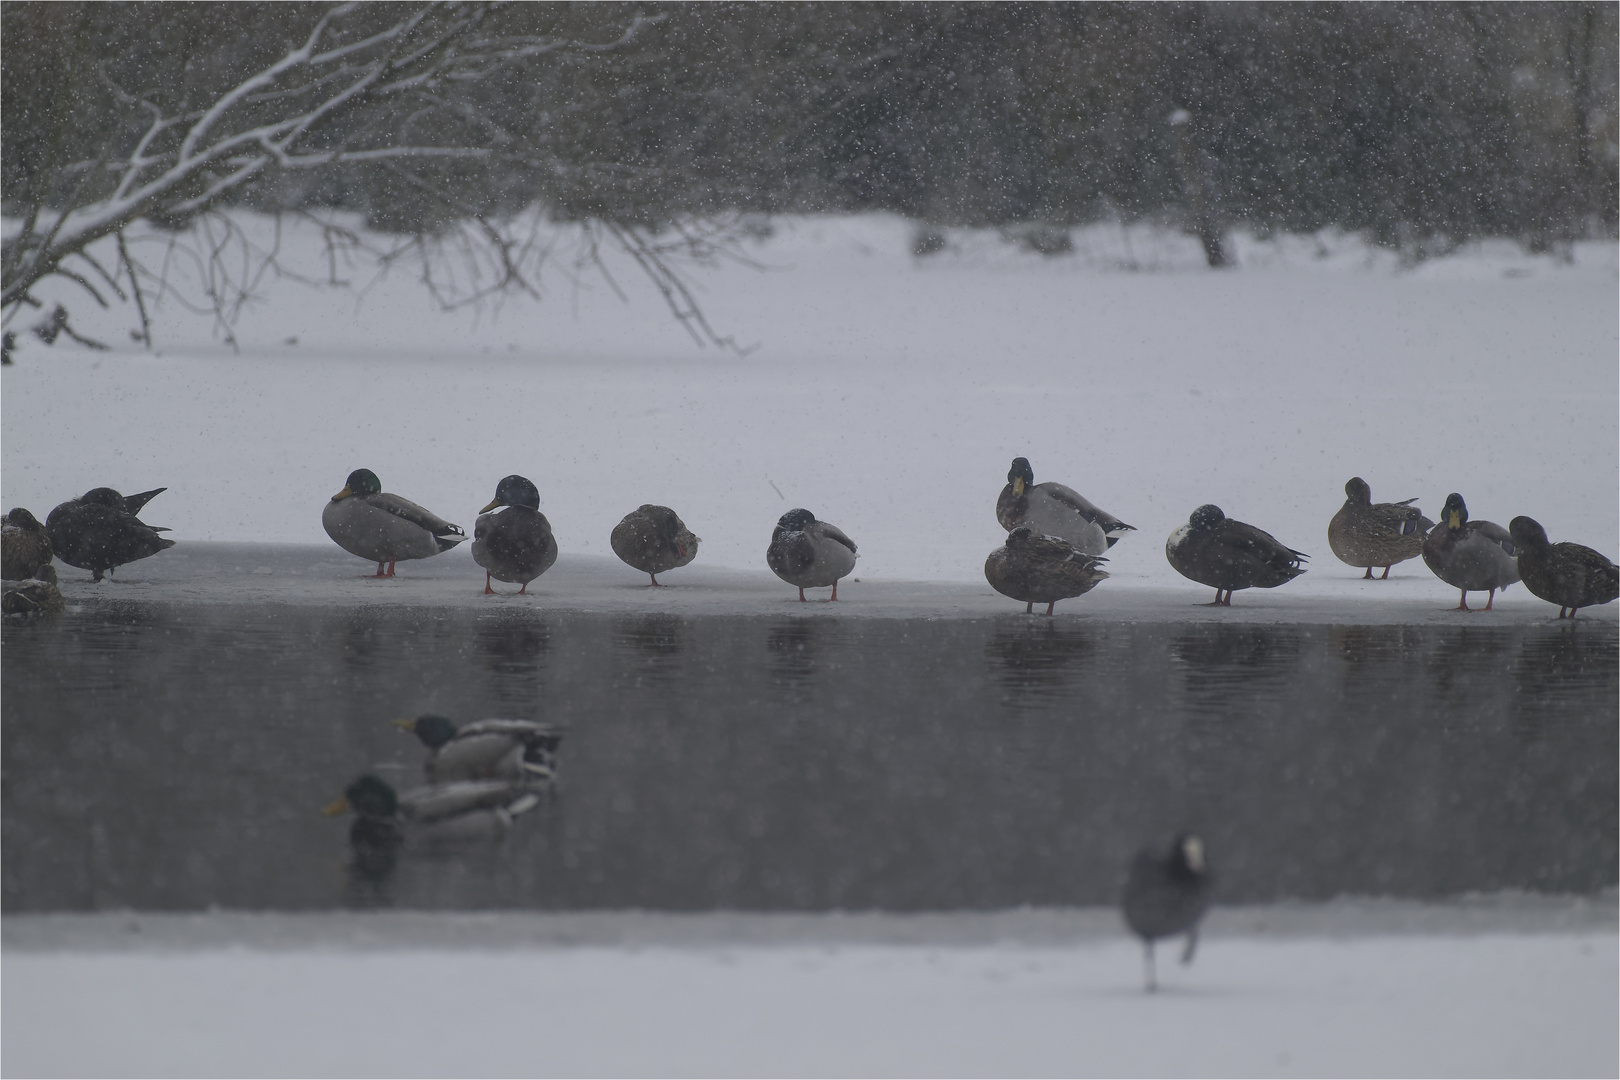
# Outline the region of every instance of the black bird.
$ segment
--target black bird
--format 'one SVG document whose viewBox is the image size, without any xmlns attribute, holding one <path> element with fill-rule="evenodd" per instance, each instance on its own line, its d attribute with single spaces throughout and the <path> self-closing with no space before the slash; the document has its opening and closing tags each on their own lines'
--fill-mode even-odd
<svg viewBox="0 0 1620 1080">
<path fill-rule="evenodd" d="M 1283 584 L 1306 571 L 1300 564 L 1308 555 L 1287 547 L 1270 534 L 1249 524 L 1227 518 L 1219 507 L 1207 503 L 1193 511 L 1187 524 L 1178 527 L 1166 541 L 1166 556 L 1173 568 L 1189 579 L 1216 588 L 1217 595 L 1211 606 L 1230 606 L 1232 591 L 1253 587 L 1272 588 Z"/>
<path fill-rule="evenodd" d="M 1539 598 L 1560 605 L 1559 618 L 1574 618 L 1578 608 L 1609 603 L 1620 597 L 1620 568 L 1594 549 L 1569 542 L 1551 544 L 1543 527 L 1533 519 L 1518 515 L 1510 521 L 1509 532 L 1517 550 L 1517 570 L 1526 589 Z"/>
<path fill-rule="evenodd" d="M 146 502 L 167 488 L 161 488 L 125 497 L 114 489 L 102 487 L 90 490 L 81 497 L 58 505 L 47 517 L 46 528 L 56 557 L 69 565 L 93 571 L 93 581 L 99 581 L 116 567 L 147 557 L 174 546 L 175 541 L 158 536 L 167 528 L 145 525 L 136 515 Z"/>
<path fill-rule="evenodd" d="M 1209 905 L 1213 884 L 1201 839 L 1194 834 L 1182 834 L 1176 837 L 1169 850 L 1145 849 L 1139 852 L 1132 863 L 1124 890 L 1122 908 L 1125 920 L 1133 932 L 1143 940 L 1145 948 L 1145 990 L 1155 991 L 1154 940 L 1186 932 L 1188 937 L 1180 962 L 1187 965 L 1193 958 L 1197 943 L 1198 923 Z"/>
</svg>

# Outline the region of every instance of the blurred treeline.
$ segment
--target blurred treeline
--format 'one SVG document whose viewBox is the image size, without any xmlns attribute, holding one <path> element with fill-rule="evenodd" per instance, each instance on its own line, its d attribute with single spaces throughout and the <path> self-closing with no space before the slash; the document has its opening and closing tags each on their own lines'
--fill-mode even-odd
<svg viewBox="0 0 1620 1080">
<path fill-rule="evenodd" d="M 423 144 L 448 137 L 491 147 L 494 158 L 394 167 L 348 163 L 300 173 L 268 171 L 234 198 L 262 208 L 344 207 L 393 232 L 429 232 L 457 215 L 502 213 L 540 202 L 562 218 L 592 217 L 653 226 L 691 215 L 888 210 L 940 225 L 1073 224 L 1104 217 L 1188 220 L 1198 203 L 1224 226 L 1301 231 L 1336 225 L 1396 245 L 1499 234 L 1537 246 L 1616 231 L 1617 6 L 1610 3 L 1461 4 L 518 4 L 497 14 L 504 33 L 613 42 L 636 14 L 662 17 L 617 50 L 565 49 L 443 88 L 451 106 L 424 120 L 391 110 L 351 112 L 344 124 Z M 8 213 L 41 194 L 62 201 L 87 174 L 61 165 L 129 154 L 143 131 L 141 97 L 201 111 L 224 90 L 303 39 L 324 4 L 5 4 L 2 181 Z M 384 23 L 411 5 L 375 4 L 366 15 Z"/>
</svg>

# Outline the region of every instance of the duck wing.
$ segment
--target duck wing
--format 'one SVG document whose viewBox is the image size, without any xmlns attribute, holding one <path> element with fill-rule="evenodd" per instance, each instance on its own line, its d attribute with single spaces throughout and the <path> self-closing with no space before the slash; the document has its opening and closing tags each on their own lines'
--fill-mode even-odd
<svg viewBox="0 0 1620 1080">
<path fill-rule="evenodd" d="M 166 491 L 166 487 L 159 488 L 123 497 L 125 512 L 137 516 L 146 503 L 156 496 Z"/>
<path fill-rule="evenodd" d="M 1402 502 L 1373 504 L 1365 509 L 1362 518 L 1366 539 L 1380 541 L 1388 540 L 1392 541 L 1407 537 L 1424 535 L 1435 524 L 1425 517 L 1419 509 L 1408 504 L 1417 501 L 1413 498 Z"/>
<path fill-rule="evenodd" d="M 1568 590 L 1566 595 L 1577 601 L 1576 606 L 1590 606 L 1609 603 L 1620 597 L 1620 568 L 1594 549 L 1570 542 L 1560 542 L 1552 546 L 1549 563 L 1561 586 Z"/>
<path fill-rule="evenodd" d="M 399 517 L 442 539 L 453 537 L 465 539 L 465 534 L 462 528 L 427 510 L 418 504 L 399 496 L 386 492 L 373 495 L 360 496 L 367 504 Z M 461 541 L 457 539 L 448 541 L 453 544 Z"/>
<path fill-rule="evenodd" d="M 820 536 L 844 546 L 853 554 L 857 553 L 856 544 L 841 530 L 836 526 L 826 522 L 818 521 L 810 524 L 806 529 L 807 533 L 813 531 Z"/>
<path fill-rule="evenodd" d="M 1244 522 L 1227 519 L 1221 522 L 1217 535 L 1223 549 L 1244 561 L 1285 573 L 1291 577 L 1303 571 L 1301 561 L 1310 558 L 1306 554 L 1287 547 L 1267 532 Z"/>
<path fill-rule="evenodd" d="M 1135 527 L 1127 524 L 1093 504 L 1077 492 L 1063 484 L 1055 482 L 1046 482 L 1035 487 L 1062 504 L 1073 509 L 1087 520 L 1099 526 L 1107 533 L 1122 531 L 1134 531 Z"/>
</svg>

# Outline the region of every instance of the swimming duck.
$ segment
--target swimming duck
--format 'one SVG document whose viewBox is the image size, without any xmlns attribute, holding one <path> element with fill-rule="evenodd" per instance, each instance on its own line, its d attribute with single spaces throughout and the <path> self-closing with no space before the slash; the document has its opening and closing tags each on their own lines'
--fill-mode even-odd
<svg viewBox="0 0 1620 1080">
<path fill-rule="evenodd" d="M 1274 588 L 1305 572 L 1300 562 L 1310 557 L 1304 553 L 1288 548 L 1270 534 L 1251 525 L 1227 518 L 1217 505 L 1207 504 L 1194 510 L 1187 523 L 1173 531 L 1166 543 L 1166 556 L 1171 565 L 1186 578 L 1216 588 L 1217 595 L 1211 606 L 1230 606 L 1232 591 L 1253 587 Z"/>
<path fill-rule="evenodd" d="M 0 602 L 0 612 L 7 614 L 53 613 L 63 611 L 65 606 L 54 567 L 47 563 L 38 567 L 32 575 L 19 580 L 6 582 Z"/>
<path fill-rule="evenodd" d="M 1560 605 L 1559 618 L 1574 618 L 1578 608 L 1609 603 L 1620 597 L 1620 568 L 1594 549 L 1569 542 L 1551 544 L 1543 527 L 1535 520 L 1525 516 L 1517 516 L 1510 520 L 1509 534 L 1517 549 L 1516 562 L 1518 572 L 1527 590 L 1539 598 Z"/>
<path fill-rule="evenodd" d="M 837 581 L 852 572 L 858 556 L 855 543 L 836 526 L 816 519 L 808 509 L 796 508 L 779 518 L 766 554 L 767 565 L 779 578 L 798 587 L 800 601 L 805 602 L 804 588 L 833 585 L 831 600 L 837 601 Z"/>
<path fill-rule="evenodd" d="M 344 488 L 330 499 L 322 512 L 322 524 L 329 536 L 345 551 L 378 563 L 376 577 L 393 577 L 397 561 L 427 558 L 448 550 L 467 538 L 462 529 L 403 497 L 383 492 L 378 477 L 370 469 L 358 469 L 349 474 Z"/>
<path fill-rule="evenodd" d="M 1060 483 L 1050 482 L 1034 485 L 1031 465 L 1026 457 L 1013 458 L 1007 482 L 997 501 L 996 514 L 998 522 L 1009 531 L 1027 525 L 1037 535 L 1053 536 L 1066 541 L 1084 554 L 1101 555 L 1116 542 L 1125 531 L 1134 531 L 1134 527 L 1123 522 L 1092 504 L 1072 489 Z"/>
<path fill-rule="evenodd" d="M 669 507 L 644 503 L 638 509 L 627 515 L 614 527 L 610 535 L 610 546 L 626 565 L 649 574 L 652 586 L 658 586 L 656 574 L 689 564 L 695 558 L 700 541 Z"/>
<path fill-rule="evenodd" d="M 553 780 L 556 774 L 556 755 L 563 733 L 553 726 L 527 720 L 490 718 L 458 726 L 443 716 L 427 713 L 413 720 L 395 720 L 395 725 L 416 735 L 432 752 L 424 767 L 429 782 L 438 783 L 457 780 L 494 778 L 535 783 Z"/>
<path fill-rule="evenodd" d="M 1 576 L 7 580 L 27 580 L 36 570 L 52 561 L 53 552 L 48 534 L 44 526 L 26 509 L 18 507 L 8 512 L 0 529 L 0 561 L 3 565 Z"/>
<path fill-rule="evenodd" d="M 1385 569 L 1379 581 L 1387 579 L 1392 565 L 1418 556 L 1422 553 L 1423 540 L 1433 523 L 1411 504 L 1415 498 L 1395 503 L 1371 503 L 1369 484 L 1360 477 L 1352 477 L 1345 485 L 1346 501 L 1329 523 L 1328 534 L 1329 547 L 1344 564 L 1367 568 L 1363 579 L 1373 579 L 1372 568 L 1381 565 Z"/>
<path fill-rule="evenodd" d="M 505 477 L 498 483 L 494 499 L 482 509 L 476 522 L 472 553 L 475 561 L 486 569 L 486 594 L 493 594 L 491 578 L 521 585 L 519 594 L 526 595 L 526 585 L 554 565 L 558 555 L 558 547 L 547 518 L 539 511 L 539 493 L 534 484 L 522 476 L 514 474 Z M 507 509 L 493 513 L 499 506 Z"/>
<path fill-rule="evenodd" d="M 357 860 L 366 870 L 382 870 L 390 866 L 395 855 L 405 840 L 424 846 L 465 844 L 501 838 L 508 832 L 515 818 L 539 805 L 541 796 L 521 785 L 498 779 L 460 781 L 427 786 L 400 793 L 384 780 L 372 774 L 364 774 L 351 783 L 340 798 L 322 809 L 328 818 L 352 812 L 355 816 L 349 838 Z"/>
<path fill-rule="evenodd" d="M 1143 941 L 1145 950 L 1145 990 L 1155 991 L 1154 943 L 1156 939 L 1187 932 L 1187 941 L 1181 959 L 1182 964 L 1191 963 L 1197 946 L 1198 923 L 1209 905 L 1213 884 L 1201 839 L 1192 833 L 1176 836 L 1169 850 L 1145 849 L 1137 854 L 1130 867 L 1122 899 L 1123 916 L 1131 929 Z"/>
<path fill-rule="evenodd" d="M 1460 604 L 1454 610 L 1471 610 L 1466 603 L 1467 591 L 1489 590 L 1486 610 L 1492 610 L 1495 592 L 1521 579 L 1515 558 L 1516 548 L 1509 532 L 1493 522 L 1469 520 L 1467 508 L 1461 495 L 1454 492 L 1447 496 L 1440 521 L 1426 536 L 1422 550 L 1424 562 L 1441 580 L 1461 590 Z"/>
<path fill-rule="evenodd" d="M 987 581 L 995 590 L 1016 600 L 1026 600 L 1026 614 L 1032 613 L 1034 602 L 1048 603 L 1047 615 L 1052 616 L 1056 600 L 1083 595 L 1110 575 L 1100 569 L 1106 558 L 1085 553 L 1058 537 L 1036 535 L 1028 526 L 1021 526 L 1009 532 L 1005 545 L 993 551 L 986 560 L 984 571 Z"/>
<path fill-rule="evenodd" d="M 167 488 L 161 488 L 127 497 L 110 488 L 93 488 L 79 498 L 60 504 L 49 513 L 45 525 L 55 557 L 69 565 L 93 571 L 93 581 L 100 581 L 117 567 L 150 556 L 175 545 L 175 541 L 158 536 L 167 528 L 148 526 L 135 515 L 150 499 Z"/>
</svg>

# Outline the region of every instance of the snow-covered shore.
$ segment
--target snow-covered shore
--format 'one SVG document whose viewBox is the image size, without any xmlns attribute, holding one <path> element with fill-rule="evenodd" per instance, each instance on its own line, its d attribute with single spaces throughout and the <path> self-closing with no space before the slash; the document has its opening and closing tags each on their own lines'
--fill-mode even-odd
<svg viewBox="0 0 1620 1080">
<path fill-rule="evenodd" d="M 1360 900 L 1213 911 L 1195 964 L 1183 969 L 1161 948 L 1162 992 L 1140 991 L 1140 954 L 1111 911 L 1091 909 L 921 915 L 663 915 L 650 913 L 257 915 L 245 913 L 10 916 L 4 923 L 4 1071 L 9 1075 L 1256 1075 L 1613 1075 L 1620 999 L 1613 893 L 1587 900 L 1511 895 L 1433 904 Z"/>
</svg>

